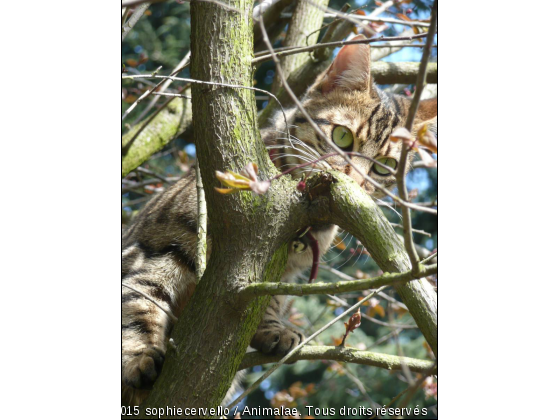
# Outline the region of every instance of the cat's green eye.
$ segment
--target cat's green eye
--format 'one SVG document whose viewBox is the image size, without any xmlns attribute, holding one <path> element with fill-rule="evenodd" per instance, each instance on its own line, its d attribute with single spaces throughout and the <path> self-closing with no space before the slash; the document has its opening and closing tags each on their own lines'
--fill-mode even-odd
<svg viewBox="0 0 560 420">
<path fill-rule="evenodd" d="M 335 144 L 342 149 L 346 149 L 352 147 L 354 140 L 352 131 L 347 128 L 343 126 L 336 126 L 333 131 L 332 138 Z"/>
<path fill-rule="evenodd" d="M 396 170 L 398 164 L 396 160 L 392 158 L 388 157 L 380 157 L 375 160 L 386 166 L 394 170 Z M 373 167 L 373 171 L 377 174 L 382 176 L 386 176 L 391 175 L 391 172 L 386 168 L 377 163 L 374 163 Z"/>
</svg>

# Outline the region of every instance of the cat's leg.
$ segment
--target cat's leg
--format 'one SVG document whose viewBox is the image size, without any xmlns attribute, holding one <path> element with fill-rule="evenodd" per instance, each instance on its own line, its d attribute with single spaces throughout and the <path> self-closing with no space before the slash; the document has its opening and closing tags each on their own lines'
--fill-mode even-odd
<svg viewBox="0 0 560 420">
<path fill-rule="evenodd" d="M 137 261 L 128 268 L 122 279 L 122 315 L 121 322 L 122 344 L 121 369 L 122 381 L 121 385 L 123 405 L 130 404 L 137 405 L 145 398 L 159 374 L 164 360 L 168 337 L 174 322 L 162 308 L 169 313 L 173 313 L 180 299 L 178 292 L 182 288 L 177 286 L 184 278 L 184 268 L 177 264 L 172 254 L 153 256 L 148 256 L 141 250 Z"/>
<path fill-rule="evenodd" d="M 304 335 L 295 329 L 285 326 L 281 320 L 285 311 L 285 296 L 273 296 L 270 303 L 256 332 L 251 341 L 250 346 L 266 354 L 285 355 L 304 340 Z"/>
</svg>

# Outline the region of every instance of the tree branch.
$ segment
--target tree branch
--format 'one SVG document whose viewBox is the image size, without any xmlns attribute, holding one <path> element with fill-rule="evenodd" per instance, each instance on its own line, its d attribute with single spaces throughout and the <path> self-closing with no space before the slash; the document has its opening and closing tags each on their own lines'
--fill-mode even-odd
<svg viewBox="0 0 560 420">
<path fill-rule="evenodd" d="M 183 98 L 174 98 L 168 104 L 155 118 L 148 117 L 148 119 L 136 125 L 126 134 L 122 138 L 122 146 L 127 149 L 125 154 L 122 159 L 122 178 L 130 172 L 146 161 L 149 157 L 190 128 L 192 124 L 192 106 L 190 100 Z"/>
<path fill-rule="evenodd" d="M 324 199 L 328 199 L 328 210 L 323 215 L 320 210 L 319 197 L 315 199 L 318 213 L 318 221 L 334 223 L 358 238 L 366 248 L 383 271 L 393 273 L 398 272 L 403 273 L 411 270 L 411 263 L 401 240 L 385 217 L 382 211 L 365 191 L 346 175 L 334 171 L 330 171 L 319 176 L 308 179 L 308 190 L 326 190 Z M 395 287 L 433 351 L 437 355 L 437 296 L 433 288 L 426 279 L 422 279 L 396 284 Z M 331 187 L 322 185 L 328 183 Z"/>
<path fill-rule="evenodd" d="M 374 79 L 377 84 L 411 84 L 416 82 L 420 68 L 420 63 L 412 62 L 401 62 L 397 63 L 381 62 L 375 62 L 371 64 L 371 72 Z M 429 63 L 426 69 L 426 73 L 427 83 L 437 83 L 438 72 L 437 71 L 437 63 Z"/>
<path fill-rule="evenodd" d="M 252 298 L 257 296 L 270 295 L 284 295 L 301 296 L 315 294 L 334 294 L 357 291 L 376 288 L 389 285 L 395 285 L 399 283 L 410 281 L 437 274 L 437 265 L 421 266 L 416 274 L 410 271 L 402 273 L 387 273 L 375 278 L 327 283 L 322 282 L 310 284 L 270 283 L 255 283 L 245 286 L 240 292 L 241 296 L 245 298 Z"/>
<path fill-rule="evenodd" d="M 412 372 L 424 373 L 431 370 L 433 366 L 433 361 L 398 356 L 359 350 L 351 347 L 319 346 L 304 346 L 298 353 L 288 359 L 287 363 L 303 360 L 330 360 L 342 362 L 354 363 L 382 368 L 389 370 L 401 370 L 402 366 L 401 362 L 404 362 Z M 278 362 L 281 358 L 280 356 L 268 356 L 258 352 L 251 352 L 246 354 L 239 367 L 240 370 L 259 365 Z"/>
<path fill-rule="evenodd" d="M 320 29 L 323 21 L 323 12 L 313 5 L 303 0 L 298 0 L 291 18 L 287 33 L 283 45 L 288 46 L 293 46 L 305 44 L 316 44 L 319 34 L 318 29 Z M 287 77 L 297 68 L 306 61 L 306 57 L 302 56 L 293 56 L 289 55 L 284 57 L 280 61 L 281 65 Z M 271 90 L 273 93 L 277 93 L 281 85 L 281 81 L 278 73 L 276 73 Z M 328 0 L 317 0 L 321 6 L 327 6 Z"/>
<path fill-rule="evenodd" d="M 144 3 L 137 7 L 132 15 L 121 29 L 122 33 L 122 37 L 121 42 L 123 41 L 130 31 L 138 21 L 144 14 L 144 13 L 150 5 L 150 3 Z M 122 6 L 125 7 L 125 5 Z"/>
<path fill-rule="evenodd" d="M 283 57 L 324 48 L 330 47 L 332 51 L 336 47 L 341 47 L 346 45 L 363 44 L 367 44 L 375 42 L 388 41 L 409 41 L 426 38 L 427 34 L 418 34 L 418 35 L 386 37 L 382 36 L 356 40 L 342 41 L 335 41 L 315 44 L 305 47 L 295 47 L 279 51 L 274 54 L 278 57 Z M 261 55 L 252 60 L 252 64 L 257 64 L 261 62 L 271 60 L 273 59 L 272 54 L 268 54 L 266 55 Z M 385 48 L 385 45 L 381 46 Z"/>
</svg>

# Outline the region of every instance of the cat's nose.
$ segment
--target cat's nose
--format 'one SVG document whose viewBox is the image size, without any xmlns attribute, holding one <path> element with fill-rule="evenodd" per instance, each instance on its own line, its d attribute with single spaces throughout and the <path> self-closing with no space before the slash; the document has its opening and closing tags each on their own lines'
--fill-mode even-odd
<svg viewBox="0 0 560 420">
<path fill-rule="evenodd" d="M 349 176 L 362 187 L 364 186 L 365 182 L 365 178 L 360 175 L 349 163 L 345 168 L 344 173 Z"/>
</svg>

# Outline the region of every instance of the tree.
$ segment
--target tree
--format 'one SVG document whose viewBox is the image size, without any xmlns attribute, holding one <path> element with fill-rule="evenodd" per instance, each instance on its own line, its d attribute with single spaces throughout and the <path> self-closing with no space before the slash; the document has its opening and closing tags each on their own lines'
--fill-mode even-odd
<svg viewBox="0 0 560 420">
<path fill-rule="evenodd" d="M 173 98 L 156 117 L 133 128 L 123 136 L 123 177 L 148 157 L 192 123 L 198 159 L 208 208 L 209 232 L 213 237 L 211 258 L 192 299 L 175 326 L 172 335 L 176 348 L 168 353 L 161 375 L 144 407 L 176 407 L 206 408 L 219 406 L 239 365 L 252 366 L 244 352 L 272 294 L 305 294 L 367 289 L 393 283 L 437 356 L 437 327 L 434 289 L 423 277 L 435 274 L 436 267 L 420 265 L 413 247 L 409 212 L 405 198 L 401 207 L 404 218 L 406 250 L 392 227 L 376 204 L 350 178 L 338 173 L 326 173 L 310 178 L 303 193 L 298 190 L 296 181 L 284 176 L 273 181 L 265 195 L 256 195 L 246 192 L 224 196 L 213 193 L 215 170 L 229 169 L 239 173 L 249 162 L 258 165 L 260 179 L 270 179 L 278 175 L 259 136 L 257 112 L 253 90 L 230 86 L 252 87 L 253 30 L 251 17 L 252 2 L 238 0 L 227 2 L 192 2 L 191 74 L 195 81 L 213 81 L 208 84 L 192 83 L 192 109 L 185 98 Z M 288 233 L 297 231 L 319 221 L 334 223 L 349 231 L 361 241 L 384 272 L 404 274 L 386 274 L 373 280 L 360 280 L 343 284 L 277 285 L 286 260 Z M 331 348 L 321 351 L 307 349 L 297 357 L 322 358 L 355 361 L 363 359 L 376 366 L 395 367 L 405 363 L 405 369 L 434 373 L 433 363 L 420 364 L 397 357 L 391 360 L 358 351 Z M 148 141 L 150 129 L 157 133 L 161 141 Z M 199 340 L 202 331 L 214 340 Z M 228 325 L 220 325 L 215 319 L 229 319 Z M 290 94 L 285 82 L 277 86 Z M 267 43 L 266 31 L 261 31 L 262 39 Z M 421 79 L 425 72 L 420 68 L 417 72 Z M 403 178 L 400 187 L 405 187 Z"/>
</svg>

